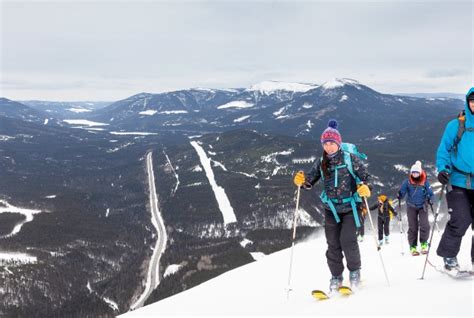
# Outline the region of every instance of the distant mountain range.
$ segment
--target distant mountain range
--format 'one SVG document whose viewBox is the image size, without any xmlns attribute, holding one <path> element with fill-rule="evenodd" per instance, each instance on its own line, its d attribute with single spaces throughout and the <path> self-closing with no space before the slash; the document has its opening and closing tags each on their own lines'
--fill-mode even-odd
<svg viewBox="0 0 474 318">
<path fill-rule="evenodd" d="M 182 264 L 179 273 L 162 281 L 148 301 L 155 301 L 189 288 L 238 266 L 253 261 L 252 252 L 270 253 L 290 245 L 295 188 L 291 180 L 294 171 L 308 169 L 321 154 L 319 138 L 329 119 L 337 119 L 344 141 L 356 143 L 369 157 L 368 162 L 375 194 L 383 192 L 393 197 L 411 164 L 420 159 L 433 181 L 435 152 L 445 125 L 463 108 L 463 101 L 455 98 L 423 98 L 382 94 L 352 79 L 336 79 L 319 85 L 294 83 L 263 82 L 246 89 L 193 89 L 157 94 L 141 93 L 108 105 L 99 103 L 17 102 L 0 98 L 0 198 L 15 205 L 47 211 L 24 225 L 19 233 L 7 238 L 0 238 L 0 249 L 33 254 L 39 260 L 35 264 L 8 266 L 11 275 L 0 265 L 0 272 L 5 282 L 0 292 L 0 315 L 114 315 L 127 311 L 140 294 L 155 236 L 150 219 L 144 157 L 148 151 L 152 152 L 159 205 L 168 234 L 168 247 L 161 260 L 160 274 L 171 264 Z M 319 200 L 317 188 L 302 195 L 299 235 L 310 233 L 321 224 L 323 207 Z M 221 206 L 214 188 L 222 187 L 238 222 L 225 225 Z M 13 213 L 0 214 L 0 233 L 8 233 L 24 218 Z M 196 149 L 196 144 L 203 149 L 215 179 L 213 184 Z M 61 273 L 61 280 L 53 279 L 54 273 Z M 245 240 L 253 241 L 250 245 L 240 244 Z"/>
</svg>

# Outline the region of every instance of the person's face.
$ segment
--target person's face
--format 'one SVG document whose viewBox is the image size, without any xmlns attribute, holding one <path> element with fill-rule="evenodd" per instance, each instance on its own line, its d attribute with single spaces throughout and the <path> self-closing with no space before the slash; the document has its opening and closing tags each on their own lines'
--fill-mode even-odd
<svg viewBox="0 0 474 318">
<path fill-rule="evenodd" d="M 331 155 L 337 152 L 339 148 L 338 144 L 334 142 L 330 141 L 323 143 L 323 148 L 325 152 L 329 155 Z"/>
<path fill-rule="evenodd" d="M 474 100 L 469 100 L 468 103 L 469 107 L 471 111 L 471 113 L 474 113 Z"/>
<path fill-rule="evenodd" d="M 413 178 L 419 178 L 420 177 L 420 173 L 418 172 L 413 172 L 412 175 Z"/>
</svg>

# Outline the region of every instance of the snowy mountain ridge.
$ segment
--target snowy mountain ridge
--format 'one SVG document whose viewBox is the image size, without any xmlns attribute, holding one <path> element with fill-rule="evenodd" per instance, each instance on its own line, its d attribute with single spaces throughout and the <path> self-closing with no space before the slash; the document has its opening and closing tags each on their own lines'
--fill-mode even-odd
<svg viewBox="0 0 474 318">
<path fill-rule="evenodd" d="M 390 281 L 390 287 L 386 282 L 373 238 L 369 232 L 364 241 L 360 243 L 362 262 L 362 289 L 355 294 L 346 298 L 341 296 L 325 301 L 317 301 L 309 293 L 314 289 L 328 290 L 330 274 L 326 264 L 325 251 L 327 247 L 324 237 L 313 237 L 295 245 L 290 296 L 288 300 L 286 290 L 288 276 L 290 249 L 286 249 L 264 257 L 257 261 L 225 273 L 196 287 L 142 308 L 122 315 L 124 317 L 144 317 L 178 315 L 221 316 L 267 315 L 274 316 L 288 315 L 295 316 L 309 315 L 338 316 L 371 315 L 382 316 L 390 315 L 399 316 L 446 316 L 473 317 L 473 280 L 456 280 L 437 271 L 430 264 L 426 269 L 424 280 L 420 280 L 425 259 L 424 255 L 415 257 L 408 254 L 408 243 L 397 233 L 398 227 L 397 222 L 392 222 L 391 243 L 383 246 L 381 251 Z M 470 233 L 466 233 L 459 256 L 460 264 L 470 268 Z M 431 263 L 440 267 L 442 262 L 433 249 L 429 258 Z M 438 244 L 440 233 L 434 236 L 434 248 Z M 344 274 L 346 284 L 348 279 L 347 269 Z M 401 255 L 402 245 L 405 253 Z"/>
</svg>

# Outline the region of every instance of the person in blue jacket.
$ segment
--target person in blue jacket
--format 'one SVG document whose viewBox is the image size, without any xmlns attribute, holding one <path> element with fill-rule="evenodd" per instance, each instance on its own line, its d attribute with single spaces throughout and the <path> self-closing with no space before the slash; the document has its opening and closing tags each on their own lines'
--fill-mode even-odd
<svg viewBox="0 0 474 318">
<path fill-rule="evenodd" d="M 420 161 L 416 161 L 416 163 L 411 167 L 408 179 L 404 180 L 398 193 L 398 198 L 400 202 L 406 195 L 408 226 L 408 240 L 410 247 L 410 251 L 413 256 L 419 255 L 418 248 L 418 231 L 422 254 L 426 254 L 428 250 L 428 243 L 430 228 L 428 217 L 428 210 L 426 204 L 432 204 L 433 191 L 427 179 L 427 175 L 423 169 Z"/>
<path fill-rule="evenodd" d="M 443 185 L 447 185 L 448 192 L 446 196 L 450 218 L 446 226 L 437 250 L 437 254 L 443 258 L 446 270 L 459 269 L 459 265 L 457 259 L 462 239 L 467 230 L 474 220 L 474 105 L 474 86 L 466 93 L 466 101 L 465 110 L 455 119 L 448 123 L 443 135 L 437 152 L 436 165 L 438 172 L 438 179 Z M 474 254 L 471 248 L 471 256 L 474 264 Z"/>
</svg>

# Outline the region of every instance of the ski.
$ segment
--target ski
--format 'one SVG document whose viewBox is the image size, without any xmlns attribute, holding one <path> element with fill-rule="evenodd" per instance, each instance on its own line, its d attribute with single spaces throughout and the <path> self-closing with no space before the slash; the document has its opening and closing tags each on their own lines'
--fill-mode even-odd
<svg viewBox="0 0 474 318">
<path fill-rule="evenodd" d="M 327 293 L 321 290 L 313 290 L 311 293 L 313 297 L 317 299 L 318 300 L 326 300 L 331 298 L 336 294 L 334 293 Z M 348 296 L 353 294 L 353 292 L 351 288 L 347 286 L 342 286 L 338 288 L 337 293 L 342 296 Z"/>
<path fill-rule="evenodd" d="M 472 270 L 456 270 L 458 269 L 447 270 L 443 265 L 442 267 L 436 266 L 432 264 L 428 260 L 428 264 L 429 264 L 437 271 L 450 277 L 454 279 L 470 279 L 474 278 L 474 271 Z"/>
<path fill-rule="evenodd" d="M 330 295 L 325 293 L 324 291 L 320 290 L 313 290 L 311 293 L 313 297 L 317 299 L 318 300 L 326 300 L 332 297 Z"/>
<path fill-rule="evenodd" d="M 439 271 L 455 279 L 470 279 L 474 278 L 474 271 L 466 270 L 458 270 L 454 269 L 450 270 L 447 270 L 443 268 Z"/>
</svg>

